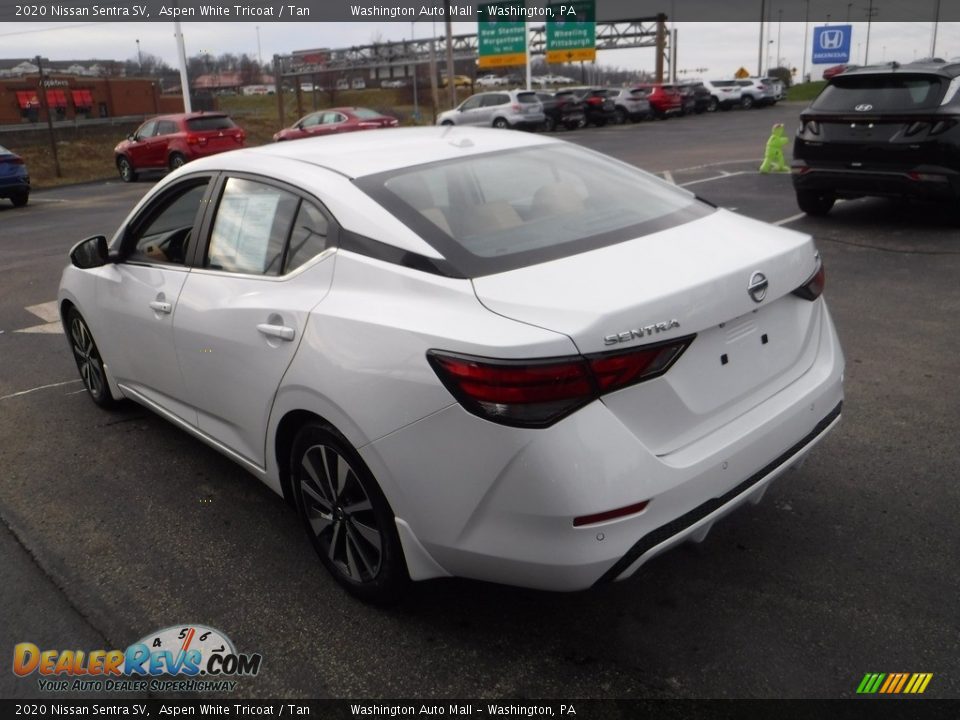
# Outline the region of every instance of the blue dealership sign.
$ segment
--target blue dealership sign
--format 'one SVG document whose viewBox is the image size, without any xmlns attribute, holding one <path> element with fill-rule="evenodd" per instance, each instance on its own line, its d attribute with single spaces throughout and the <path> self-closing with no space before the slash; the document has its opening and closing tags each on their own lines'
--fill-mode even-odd
<svg viewBox="0 0 960 720">
<path fill-rule="evenodd" d="M 835 25 L 815 27 L 813 33 L 813 45 L 812 60 L 813 64 L 824 63 L 832 64 L 849 62 L 850 56 L 852 25 Z"/>
</svg>

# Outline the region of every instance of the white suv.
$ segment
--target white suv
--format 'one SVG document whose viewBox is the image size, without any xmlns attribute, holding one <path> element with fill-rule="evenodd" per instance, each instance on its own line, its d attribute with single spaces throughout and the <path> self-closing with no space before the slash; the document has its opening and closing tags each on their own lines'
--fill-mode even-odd
<svg viewBox="0 0 960 720">
<path fill-rule="evenodd" d="M 476 80 L 476 85 L 483 88 L 490 87 L 499 87 L 508 85 L 508 82 L 506 78 L 493 74 L 488 74 L 481 77 Z"/>
<path fill-rule="evenodd" d="M 717 110 L 728 110 L 740 104 L 742 89 L 737 80 L 716 80 L 714 81 L 703 81 L 702 83 L 706 89 L 708 89 L 711 95 L 711 99 L 707 106 L 707 112 L 713 112 Z"/>
<path fill-rule="evenodd" d="M 518 90 L 501 91 L 478 93 L 468 98 L 456 108 L 442 113 L 437 119 L 437 125 L 468 125 L 501 128 L 527 128 L 531 129 L 541 126 L 545 120 L 542 104 L 534 92 Z"/>
<path fill-rule="evenodd" d="M 757 78 L 746 78 L 734 81 L 741 87 L 741 95 L 740 104 L 744 109 L 748 109 L 752 107 L 762 107 L 768 105 L 773 105 L 776 101 L 774 85 L 765 82 L 765 79 Z"/>
</svg>

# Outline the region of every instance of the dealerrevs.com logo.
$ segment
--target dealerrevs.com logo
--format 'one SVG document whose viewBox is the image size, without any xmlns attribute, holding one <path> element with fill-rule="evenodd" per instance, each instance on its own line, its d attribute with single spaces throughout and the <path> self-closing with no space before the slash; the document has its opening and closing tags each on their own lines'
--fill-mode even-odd
<svg viewBox="0 0 960 720">
<path fill-rule="evenodd" d="M 12 661 L 14 674 L 24 678 L 38 674 L 38 690 L 52 692 L 68 691 L 167 692 L 216 691 L 233 691 L 238 683 L 233 677 L 255 677 L 261 669 L 262 655 L 237 653 L 233 643 L 224 633 L 212 628 L 194 623 L 169 627 L 148 635 L 123 650 L 41 650 L 37 645 L 27 642 L 16 644 Z"/>
</svg>

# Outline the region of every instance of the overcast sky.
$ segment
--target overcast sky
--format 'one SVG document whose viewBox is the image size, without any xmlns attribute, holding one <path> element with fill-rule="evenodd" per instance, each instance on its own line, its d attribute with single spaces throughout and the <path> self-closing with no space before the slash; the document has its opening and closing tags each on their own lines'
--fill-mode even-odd
<svg viewBox="0 0 960 720">
<path fill-rule="evenodd" d="M 176 48 L 172 23 L 9 23 L 0 28 L 0 58 L 44 56 L 52 60 L 115 59 L 137 58 L 137 38 L 143 51 L 159 56 L 172 66 L 176 66 Z M 741 65 L 755 74 L 759 55 L 760 22 L 683 23 L 677 22 L 679 69 L 694 70 L 685 76 L 715 78 L 732 75 Z M 434 23 L 422 22 L 414 24 L 398 22 L 370 23 L 307 22 L 303 23 L 266 23 L 259 26 L 260 49 L 264 60 L 299 49 L 367 44 L 378 35 L 384 40 L 431 36 Z M 873 23 L 870 28 L 869 61 L 876 62 L 895 60 L 907 62 L 930 54 L 933 22 Z M 188 56 L 208 52 L 258 55 L 258 29 L 253 23 L 182 23 Z M 770 33 L 767 55 L 774 66 L 779 53 L 785 64 L 800 69 L 803 59 L 804 23 L 773 22 L 767 23 Z M 654 70 L 654 49 L 644 48 L 598 52 L 598 63 L 638 70 Z M 960 22 L 940 22 L 937 37 L 937 55 L 945 58 L 960 57 Z M 854 22 L 852 62 L 863 63 L 867 45 L 867 22 Z M 474 33 L 476 23 L 454 23 L 454 34 Z M 812 68 L 807 50 L 807 68 L 817 78 L 825 65 Z M 439 23 L 436 32 L 442 34 L 443 23 Z"/>
</svg>

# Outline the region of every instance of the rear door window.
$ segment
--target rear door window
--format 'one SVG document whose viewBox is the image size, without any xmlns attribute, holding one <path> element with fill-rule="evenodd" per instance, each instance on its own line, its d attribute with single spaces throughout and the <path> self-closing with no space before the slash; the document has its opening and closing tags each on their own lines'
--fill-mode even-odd
<svg viewBox="0 0 960 720">
<path fill-rule="evenodd" d="M 894 74 L 896 75 L 838 76 L 826 87 L 813 103 L 812 109 L 819 111 L 852 111 L 859 105 L 872 105 L 872 112 L 922 110 L 933 109 L 939 105 L 944 89 L 940 78 L 936 76 L 922 75 Z"/>
<path fill-rule="evenodd" d="M 205 116 L 203 117 L 197 117 L 188 119 L 186 123 L 189 131 L 198 132 L 229 129 L 236 127 L 236 124 L 228 116 Z"/>
</svg>

